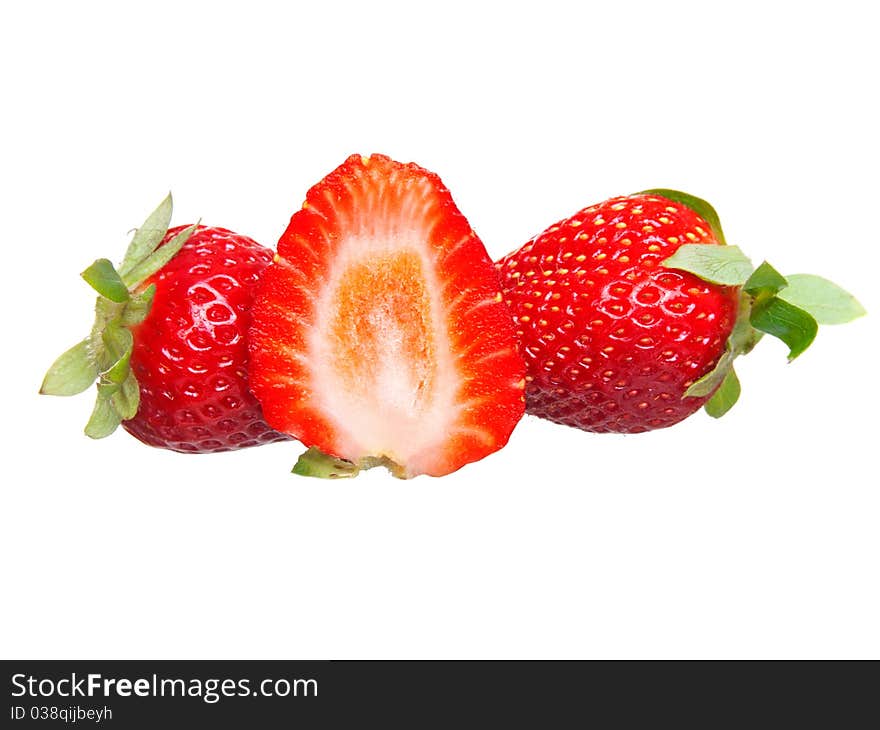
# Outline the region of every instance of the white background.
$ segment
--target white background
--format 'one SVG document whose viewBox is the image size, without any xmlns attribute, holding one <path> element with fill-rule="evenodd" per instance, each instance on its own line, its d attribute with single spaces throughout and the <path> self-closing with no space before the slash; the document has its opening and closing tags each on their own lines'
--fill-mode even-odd
<svg viewBox="0 0 880 730">
<path fill-rule="evenodd" d="M 3 255 L 3 481 L 0 511 L 0 655 L 7 658 L 880 657 L 880 499 L 877 472 L 878 252 L 878 47 L 868 3 L 718 3 L 536 3 L 137 3 L 5 3 L 0 22 Z M 506 449 L 449 477 L 401 482 L 375 470 L 352 481 L 327 483 L 288 475 L 300 446 L 287 443 L 205 458 L 147 449 L 123 432 L 96 443 L 81 434 L 92 400 L 37 397 L 44 368 L 88 329 L 93 296 L 76 274 L 98 256 L 121 257 L 129 231 L 172 188 L 178 224 L 201 218 L 273 245 L 310 186 L 352 152 L 382 152 L 438 171 L 494 258 L 561 218 L 612 195 L 658 186 L 686 189 L 716 203 L 730 242 L 788 272 L 820 272 L 857 293 L 871 315 L 847 326 L 823 328 L 813 349 L 788 366 L 783 345 L 768 341 L 740 365 L 743 400 L 719 423 L 700 413 L 673 429 L 631 437 L 597 436 L 526 417 Z"/>
</svg>

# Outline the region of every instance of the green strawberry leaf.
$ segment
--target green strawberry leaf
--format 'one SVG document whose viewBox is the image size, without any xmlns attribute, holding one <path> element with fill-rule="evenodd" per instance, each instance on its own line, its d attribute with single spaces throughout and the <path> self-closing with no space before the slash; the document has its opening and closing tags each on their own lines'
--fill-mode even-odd
<svg viewBox="0 0 880 730">
<path fill-rule="evenodd" d="M 768 296 L 773 296 L 783 289 L 788 285 L 788 281 L 775 269 L 768 262 L 764 261 L 749 277 L 743 285 L 743 289 L 749 294 L 756 299 Z"/>
<path fill-rule="evenodd" d="M 133 373 L 129 372 L 117 391 L 111 396 L 114 409 L 122 420 L 128 420 L 135 417 L 139 406 L 139 385 Z"/>
<path fill-rule="evenodd" d="M 719 217 L 713 206 L 705 200 L 684 192 L 670 189 L 651 189 L 640 192 L 642 194 L 657 195 L 686 206 L 702 217 L 709 225 L 719 243 L 726 244 Z"/>
<path fill-rule="evenodd" d="M 143 322 L 151 309 L 156 290 L 156 284 L 151 284 L 139 294 L 133 296 L 126 304 L 121 314 L 120 323 L 124 326 L 130 327 L 135 326 Z"/>
<path fill-rule="evenodd" d="M 734 355 L 732 350 L 728 349 L 720 358 L 713 369 L 691 384 L 684 393 L 684 397 L 703 397 L 707 396 L 715 390 L 723 382 L 731 368 L 736 355 Z"/>
<path fill-rule="evenodd" d="M 126 273 L 124 279 L 128 286 L 134 287 L 144 281 L 164 267 L 180 250 L 198 226 L 198 222 L 178 232 L 173 238 L 153 252 L 149 256 Z"/>
<path fill-rule="evenodd" d="M 357 476 L 360 470 L 358 466 L 352 462 L 328 455 L 313 447 L 302 454 L 293 468 L 292 472 L 299 475 L 320 478 L 334 479 L 341 478 L 349 478 Z"/>
<path fill-rule="evenodd" d="M 684 244 L 671 256 L 662 262 L 665 267 L 689 272 L 708 282 L 729 286 L 741 286 L 748 280 L 754 269 L 749 259 L 735 246 L 720 246 L 712 244 Z"/>
<path fill-rule="evenodd" d="M 90 350 L 88 337 L 69 349 L 57 358 L 46 373 L 39 392 L 46 395 L 69 396 L 83 392 L 95 381 L 98 371 Z"/>
<path fill-rule="evenodd" d="M 167 232 L 171 220 L 173 203 L 170 191 L 165 198 L 136 231 L 127 249 L 120 268 L 120 272 L 124 277 L 154 252 Z"/>
<path fill-rule="evenodd" d="M 112 402 L 112 393 L 102 390 L 99 385 L 98 396 L 91 416 L 85 428 L 85 434 L 91 438 L 98 439 L 108 436 L 114 432 L 122 421 Z"/>
<path fill-rule="evenodd" d="M 126 302 L 130 296 L 128 288 L 112 264 L 108 259 L 98 259 L 84 271 L 80 275 L 98 294 L 113 302 L 120 303 Z"/>
<path fill-rule="evenodd" d="M 133 334 L 127 329 L 114 321 L 107 323 L 102 335 L 102 340 L 108 356 L 114 362 L 109 368 L 101 373 L 101 381 L 118 384 L 122 384 L 128 378 L 130 371 L 130 360 L 133 349 Z"/>
<path fill-rule="evenodd" d="M 719 418 L 729 411 L 738 400 L 741 392 L 741 385 L 733 367 L 730 366 L 720 386 L 704 406 L 705 411 L 713 418 Z"/>
<path fill-rule="evenodd" d="M 807 312 L 773 295 L 762 301 L 758 301 L 753 305 L 750 317 L 750 322 L 753 327 L 758 330 L 774 336 L 783 341 L 789 348 L 788 360 L 791 361 L 801 354 L 812 342 L 818 331 L 818 325 L 815 319 Z"/>
<path fill-rule="evenodd" d="M 865 310 L 854 296 L 834 283 L 820 276 L 808 274 L 795 274 L 787 277 L 788 286 L 779 293 L 779 298 L 809 313 L 821 324 L 840 324 L 848 322 L 866 314 Z"/>
<path fill-rule="evenodd" d="M 736 322 L 727 341 L 725 350 L 713 369 L 689 386 L 683 397 L 704 397 L 710 395 L 723 383 L 732 367 L 736 357 L 749 353 L 764 334 L 758 331 L 751 325 L 749 320 L 752 306 L 752 299 L 747 293 L 741 292 Z"/>
</svg>

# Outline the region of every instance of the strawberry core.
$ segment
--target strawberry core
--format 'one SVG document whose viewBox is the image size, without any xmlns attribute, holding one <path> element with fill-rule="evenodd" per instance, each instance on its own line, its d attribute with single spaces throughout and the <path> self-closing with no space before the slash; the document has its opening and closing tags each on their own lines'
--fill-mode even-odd
<svg viewBox="0 0 880 730">
<path fill-rule="evenodd" d="M 359 444 L 352 451 L 399 461 L 412 455 L 398 452 L 399 444 L 414 444 L 413 433 L 433 433 L 444 425 L 434 422 L 438 416 L 445 425 L 445 400 L 453 395 L 442 384 L 450 376 L 441 372 L 443 344 L 437 341 L 437 316 L 422 253 L 404 247 L 400 250 L 371 251 L 368 256 L 353 256 L 341 270 L 327 292 L 328 315 L 323 324 L 316 357 L 326 363 L 323 376 L 318 379 L 318 387 L 328 413 L 345 414 L 339 425 Z"/>
</svg>

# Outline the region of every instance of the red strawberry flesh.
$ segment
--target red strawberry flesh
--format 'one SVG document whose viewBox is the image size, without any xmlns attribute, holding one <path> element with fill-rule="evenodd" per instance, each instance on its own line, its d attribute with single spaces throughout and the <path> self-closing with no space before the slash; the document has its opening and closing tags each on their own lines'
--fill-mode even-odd
<svg viewBox="0 0 880 730">
<path fill-rule="evenodd" d="M 504 446 L 523 411 L 524 364 L 518 353 L 512 325 L 487 253 L 437 176 L 413 164 L 401 164 L 381 155 L 353 156 L 309 191 L 304 207 L 294 215 L 279 243 L 275 263 L 266 270 L 255 302 L 251 344 L 251 381 L 270 425 L 326 453 L 365 466 L 383 462 L 399 476 L 447 474 Z"/>
</svg>

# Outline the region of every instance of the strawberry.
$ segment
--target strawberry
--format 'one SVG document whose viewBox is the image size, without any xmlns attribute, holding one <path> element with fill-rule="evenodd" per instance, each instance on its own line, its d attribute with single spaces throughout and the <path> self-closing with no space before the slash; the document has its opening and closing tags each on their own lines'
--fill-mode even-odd
<svg viewBox="0 0 880 730">
<path fill-rule="evenodd" d="M 786 279 L 765 262 L 756 270 L 737 247 L 726 245 L 717 214 L 707 202 L 688 194 L 670 190 L 656 190 L 612 199 L 586 208 L 557 223 L 496 263 L 505 298 L 512 311 L 527 367 L 527 412 L 550 420 L 594 432 L 636 433 L 674 425 L 705 405 L 711 416 L 721 416 L 739 397 L 740 386 L 732 366 L 735 358 L 750 351 L 764 333 L 774 334 L 790 346 L 789 360 L 800 354 L 815 337 L 818 322 L 834 323 L 851 319 L 864 311 L 847 292 L 819 277 L 799 274 Z"/>
<path fill-rule="evenodd" d="M 95 324 L 90 335 L 56 360 L 43 381 L 42 394 L 71 395 L 84 391 L 97 379 L 97 402 L 85 433 L 95 439 L 111 434 L 119 424 L 144 443 L 181 452 L 220 452 L 285 439 L 264 422 L 258 402 L 248 388 L 246 337 L 254 288 L 273 253 L 249 238 L 224 229 L 194 225 L 168 229 L 172 207 L 170 194 L 135 234 L 118 270 L 106 259 L 99 259 L 82 274 L 98 294 Z"/>
<path fill-rule="evenodd" d="M 293 471 L 312 476 L 351 476 L 362 468 L 385 464 L 396 477 L 446 474 L 502 448 L 524 411 L 524 364 L 518 352 L 513 327 L 488 255 L 438 177 L 416 165 L 399 163 L 379 154 L 366 158 L 354 155 L 312 188 L 280 239 L 275 262 L 265 271 L 255 299 L 250 342 L 252 389 L 261 402 L 269 424 L 310 446 Z"/>
</svg>

